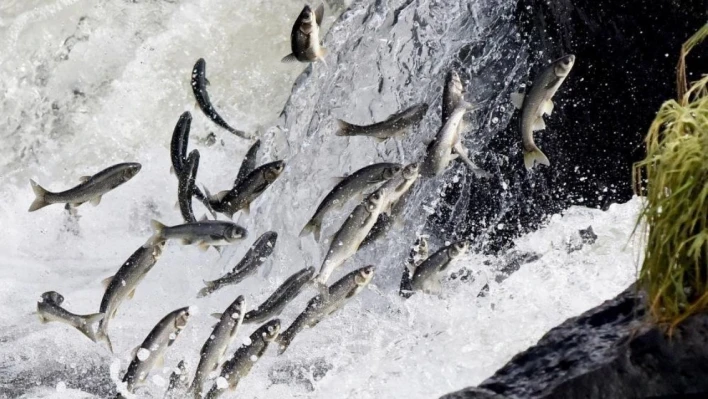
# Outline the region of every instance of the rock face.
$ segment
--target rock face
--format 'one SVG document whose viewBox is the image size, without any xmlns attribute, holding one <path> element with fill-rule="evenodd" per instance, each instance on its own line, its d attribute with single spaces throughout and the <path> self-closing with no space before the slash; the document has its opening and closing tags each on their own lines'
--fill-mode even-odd
<svg viewBox="0 0 708 399">
<path fill-rule="evenodd" d="M 561 398 L 565 399 L 584 398 L 642 398 L 669 395 L 708 392 L 708 315 L 694 316 L 679 326 L 670 340 L 659 328 L 641 321 L 646 311 L 646 297 L 631 287 L 617 297 L 575 318 L 570 319 L 550 331 L 533 347 L 517 355 L 506 365 L 479 386 L 446 395 L 442 399 Z"/>
</svg>

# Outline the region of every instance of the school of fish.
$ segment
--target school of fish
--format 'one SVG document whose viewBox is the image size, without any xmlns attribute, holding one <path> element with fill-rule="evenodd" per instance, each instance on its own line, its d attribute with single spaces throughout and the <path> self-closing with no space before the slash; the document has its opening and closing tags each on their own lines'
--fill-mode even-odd
<svg viewBox="0 0 708 399">
<path fill-rule="evenodd" d="M 323 221 L 352 201 L 358 203 L 333 236 L 318 271 L 314 266 L 308 266 L 291 275 L 263 303 L 253 306 L 240 295 L 222 311 L 213 314 L 218 320 L 201 348 L 193 378 L 189 379 L 185 361 L 179 363 L 168 385 L 166 397 L 216 398 L 227 392 L 236 390 L 240 380 L 246 376 L 273 343 L 283 355 L 302 329 L 314 327 L 368 286 L 375 274 L 375 266 L 367 265 L 354 270 L 330 284 L 330 275 L 346 263 L 360 248 L 384 239 L 392 228 L 400 228 L 407 199 L 419 178 L 433 179 L 442 176 L 454 160 L 459 159 L 478 178 L 491 178 L 491 174 L 477 167 L 470 159 L 462 140 L 465 129 L 465 116 L 479 107 L 465 100 L 464 86 L 457 72 L 450 69 L 445 78 L 442 96 L 441 126 L 420 160 L 406 165 L 384 162 L 368 165 L 341 179 L 320 202 L 302 228 L 299 239 L 306 239 L 311 232 L 315 241 L 321 242 Z M 72 326 L 93 342 L 102 342 L 113 352 L 108 325 L 126 299 L 131 299 L 140 283 L 158 261 L 168 240 L 176 240 L 182 245 L 194 245 L 204 251 L 242 243 L 251 238 L 246 229 L 231 221 L 238 211 L 248 216 L 252 203 L 275 182 L 288 165 L 283 159 L 257 166 L 261 141 L 256 138 L 244 157 L 232 187 L 212 195 L 207 188 L 196 187 L 201 153 L 196 150 L 187 153 L 192 114 L 184 112 L 177 121 L 170 144 L 171 170 L 177 177 L 177 205 L 184 220 L 183 224 L 167 226 L 153 219 L 154 234 L 123 263 L 114 275 L 103 280 L 105 290 L 96 314 L 77 315 L 62 307 L 65 298 L 55 290 L 42 294 L 37 304 L 37 315 L 42 323 L 59 322 Z M 533 132 L 545 129 L 544 115 L 551 115 L 554 109 L 553 97 L 576 63 L 574 55 L 566 55 L 552 62 L 541 71 L 526 94 L 514 93 L 510 101 L 520 110 L 520 132 L 524 166 L 529 171 L 538 163 L 549 167 L 550 161 L 534 142 Z M 184 305 L 161 318 L 137 348 L 117 390 L 117 398 L 129 397 L 153 370 L 161 365 L 163 356 L 189 322 L 190 308 Z M 110 166 L 91 176 L 79 177 L 79 185 L 60 192 L 50 192 L 30 179 L 35 198 L 28 210 L 33 212 L 52 204 L 64 204 L 69 211 L 87 202 L 97 206 L 104 195 L 129 181 L 142 170 L 139 163 L 126 162 Z M 452 242 L 429 255 L 427 236 L 419 236 L 413 246 L 409 259 L 405 261 L 399 295 L 408 299 L 414 292 L 437 293 L 441 291 L 440 278 L 453 262 L 466 253 L 471 243 L 464 240 Z M 413 104 L 383 120 L 366 125 L 337 119 L 335 136 L 366 137 L 379 141 L 398 139 L 422 121 L 430 107 L 424 104 Z M 325 11 L 323 3 L 315 9 L 305 6 L 292 27 L 291 40 L 292 53 L 284 57 L 282 62 L 324 62 L 328 52 L 321 42 L 321 26 Z M 278 240 L 278 232 L 268 231 L 255 239 L 241 261 L 219 279 L 204 282 L 205 287 L 195 295 L 202 298 L 226 286 L 237 285 L 252 276 L 273 252 Z M 240 139 L 253 140 L 251 135 L 228 124 L 214 108 L 207 92 L 206 61 L 201 57 L 192 68 L 191 84 L 198 106 L 212 122 Z M 315 292 L 303 311 L 287 327 L 277 318 L 290 302 L 309 288 Z M 243 344 L 228 354 L 243 324 L 261 324 Z M 193 197 L 200 201 L 212 217 L 196 218 L 192 206 Z M 230 220 L 219 220 L 217 213 L 225 216 Z"/>
</svg>

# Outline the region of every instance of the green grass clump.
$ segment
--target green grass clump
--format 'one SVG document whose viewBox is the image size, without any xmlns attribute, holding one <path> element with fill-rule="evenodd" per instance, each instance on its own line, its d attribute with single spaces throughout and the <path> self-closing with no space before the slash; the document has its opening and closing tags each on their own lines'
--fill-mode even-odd
<svg viewBox="0 0 708 399">
<path fill-rule="evenodd" d="M 680 76 L 678 91 L 681 95 L 678 100 L 666 101 L 659 110 L 646 138 L 647 158 L 635 165 L 635 188 L 640 176 L 646 179 L 646 199 L 640 218 L 647 230 L 645 255 L 639 278 L 649 297 L 651 314 L 657 323 L 669 323 L 672 328 L 690 315 L 708 310 L 708 75 L 683 90 Z M 684 77 L 683 60 L 690 49 L 708 35 L 708 24 L 684 45 L 679 66 L 679 75 Z"/>
</svg>

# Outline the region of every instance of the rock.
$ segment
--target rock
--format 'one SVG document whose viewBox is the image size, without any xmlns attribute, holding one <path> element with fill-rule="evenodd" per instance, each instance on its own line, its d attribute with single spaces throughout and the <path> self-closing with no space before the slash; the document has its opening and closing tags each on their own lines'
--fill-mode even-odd
<svg viewBox="0 0 708 399">
<path fill-rule="evenodd" d="M 708 315 L 704 314 L 691 317 L 678 327 L 671 338 L 666 337 L 664 330 L 644 321 L 646 310 L 646 295 L 632 286 L 615 298 L 575 318 L 569 319 L 549 332 L 534 346 L 516 356 L 477 388 L 471 388 L 446 395 L 441 399 L 504 398 L 514 399 L 557 398 L 569 399 L 638 398 L 689 393 L 708 392 Z"/>
</svg>

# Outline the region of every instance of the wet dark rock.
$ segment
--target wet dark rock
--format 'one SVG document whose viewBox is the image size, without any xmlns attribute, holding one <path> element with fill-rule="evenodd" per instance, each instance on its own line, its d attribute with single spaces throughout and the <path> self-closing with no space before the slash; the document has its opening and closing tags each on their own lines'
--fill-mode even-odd
<svg viewBox="0 0 708 399">
<path fill-rule="evenodd" d="M 314 391 L 314 382 L 321 380 L 334 366 L 323 357 L 310 358 L 295 360 L 285 360 L 274 365 L 268 372 L 268 377 L 272 384 L 300 385 L 309 391 Z"/>
<path fill-rule="evenodd" d="M 588 228 L 578 230 L 578 235 L 571 237 L 570 241 L 567 244 L 567 252 L 570 253 L 577 251 L 581 249 L 586 245 L 591 245 L 595 242 L 598 237 L 593 231 L 592 226 L 588 226 Z"/>
<path fill-rule="evenodd" d="M 704 314 L 689 318 L 675 330 L 671 338 L 666 337 L 665 330 L 646 322 L 646 296 L 632 286 L 615 298 L 575 318 L 569 319 L 549 332 L 534 346 L 516 356 L 477 388 L 472 388 L 446 395 L 442 399 L 504 398 L 515 399 L 556 398 L 560 399 L 643 398 L 666 395 L 690 394 L 708 391 L 708 315 Z"/>
</svg>

